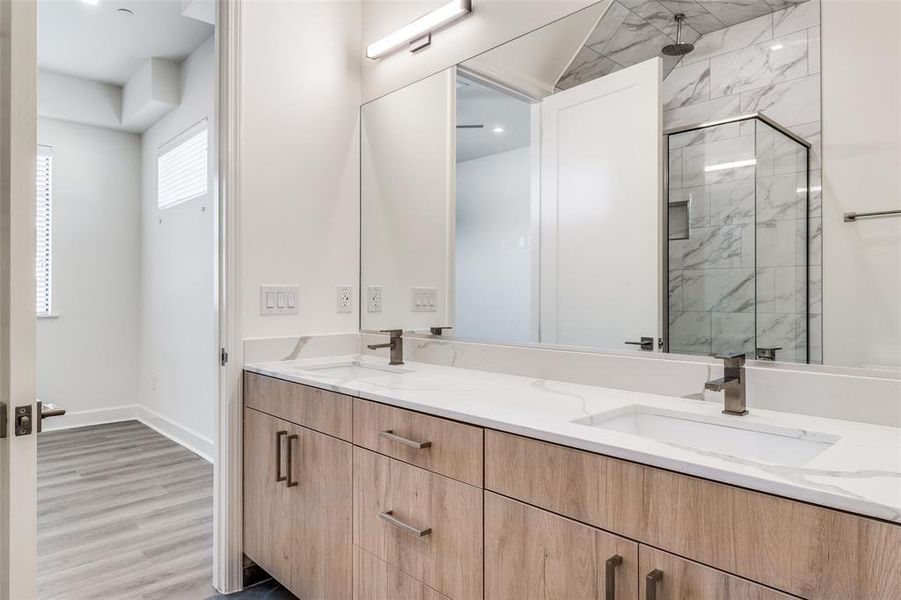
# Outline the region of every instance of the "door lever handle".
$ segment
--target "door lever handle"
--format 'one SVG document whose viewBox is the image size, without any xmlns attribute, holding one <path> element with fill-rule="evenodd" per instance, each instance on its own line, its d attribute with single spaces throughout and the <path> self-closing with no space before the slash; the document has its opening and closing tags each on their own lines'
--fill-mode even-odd
<svg viewBox="0 0 901 600">
<path fill-rule="evenodd" d="M 641 350 L 646 351 L 654 351 L 654 338 L 650 337 L 642 336 L 639 341 L 626 341 L 625 344 L 630 345 L 635 345 L 640 346 Z"/>
</svg>

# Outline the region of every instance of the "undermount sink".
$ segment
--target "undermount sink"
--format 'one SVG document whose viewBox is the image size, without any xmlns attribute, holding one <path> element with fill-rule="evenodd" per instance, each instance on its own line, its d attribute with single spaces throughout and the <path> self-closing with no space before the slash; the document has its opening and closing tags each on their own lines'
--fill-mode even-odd
<svg viewBox="0 0 901 600">
<path fill-rule="evenodd" d="M 349 361 L 345 362 L 325 365 L 306 367 L 300 370 L 314 373 L 318 376 L 322 376 L 339 379 L 361 379 L 388 375 L 391 374 L 400 374 L 410 372 L 406 369 L 387 365 L 383 366 L 369 364 L 356 361 Z"/>
<path fill-rule="evenodd" d="M 631 405 L 573 421 L 574 423 L 637 436 L 678 447 L 714 455 L 726 455 L 740 459 L 786 466 L 803 466 L 824 452 L 839 440 L 840 436 L 750 422 L 743 422 L 741 417 L 715 417 L 640 405 Z"/>
</svg>

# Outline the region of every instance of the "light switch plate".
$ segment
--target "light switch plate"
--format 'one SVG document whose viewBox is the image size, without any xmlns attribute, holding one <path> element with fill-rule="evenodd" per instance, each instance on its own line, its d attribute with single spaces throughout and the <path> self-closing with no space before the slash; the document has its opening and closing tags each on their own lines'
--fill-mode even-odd
<svg viewBox="0 0 901 600">
<path fill-rule="evenodd" d="M 337 313 L 351 313 L 353 310 L 353 298 L 352 300 L 353 287 L 349 285 L 337 286 Z"/>
<path fill-rule="evenodd" d="M 437 288 L 427 287 L 415 287 L 411 289 L 411 308 L 413 312 L 437 312 Z"/>
<path fill-rule="evenodd" d="M 382 286 L 367 286 L 367 311 L 370 313 L 378 313 L 382 312 Z"/>
<path fill-rule="evenodd" d="M 260 315 L 274 315 L 299 314 L 299 286 L 295 285 L 280 286 L 276 285 L 262 285 L 260 288 Z"/>
</svg>

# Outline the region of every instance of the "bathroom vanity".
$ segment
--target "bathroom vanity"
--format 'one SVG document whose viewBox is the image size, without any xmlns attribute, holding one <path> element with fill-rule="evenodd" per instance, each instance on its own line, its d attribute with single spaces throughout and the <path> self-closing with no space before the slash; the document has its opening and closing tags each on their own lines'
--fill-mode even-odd
<svg viewBox="0 0 901 600">
<path fill-rule="evenodd" d="M 897 461 L 901 448 L 894 428 L 763 411 L 740 417 L 720 415 L 721 406 L 711 403 L 419 363 L 390 367 L 376 357 L 335 357 L 248 365 L 245 372 L 245 553 L 301 598 L 329 600 L 625 599 L 901 599 L 901 473 Z"/>
</svg>

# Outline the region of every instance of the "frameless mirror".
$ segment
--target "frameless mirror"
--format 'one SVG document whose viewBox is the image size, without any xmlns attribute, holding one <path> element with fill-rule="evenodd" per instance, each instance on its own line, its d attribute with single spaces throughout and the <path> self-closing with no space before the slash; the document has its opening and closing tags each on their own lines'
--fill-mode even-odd
<svg viewBox="0 0 901 600">
<path fill-rule="evenodd" d="M 819 0 L 729 3 L 654 3 L 605 0 L 362 107 L 362 329 L 398 328 L 427 332 L 429 327 L 453 325 L 455 338 L 626 351 L 665 351 L 706 356 L 741 351 L 754 358 L 805 363 L 823 363 L 823 273 L 820 142 Z M 420 305 L 422 287 L 437 291 L 435 307 Z M 373 285 L 383 302 L 372 306 Z"/>
</svg>

